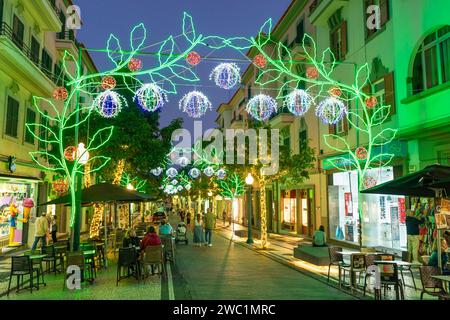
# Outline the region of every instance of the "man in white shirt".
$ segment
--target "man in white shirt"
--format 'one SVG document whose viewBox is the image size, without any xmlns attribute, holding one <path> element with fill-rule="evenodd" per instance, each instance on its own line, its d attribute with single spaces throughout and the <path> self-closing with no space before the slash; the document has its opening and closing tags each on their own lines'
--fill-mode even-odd
<svg viewBox="0 0 450 320">
<path fill-rule="evenodd" d="M 45 252 L 46 246 L 46 237 L 48 230 L 49 226 L 48 225 L 48 221 L 46 217 L 46 213 L 42 212 L 41 216 L 36 220 L 35 225 L 35 239 L 32 248 L 32 250 L 36 250 L 39 240 L 41 240 L 42 246 L 42 251 Z"/>
</svg>

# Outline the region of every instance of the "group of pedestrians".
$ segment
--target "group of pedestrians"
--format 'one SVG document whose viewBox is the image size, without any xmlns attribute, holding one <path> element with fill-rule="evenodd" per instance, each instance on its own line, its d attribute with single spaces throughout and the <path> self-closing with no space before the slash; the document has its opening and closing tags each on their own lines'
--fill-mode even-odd
<svg viewBox="0 0 450 320">
<path fill-rule="evenodd" d="M 216 218 L 210 209 L 203 218 L 199 213 L 196 217 L 194 223 L 193 242 L 195 246 L 199 247 L 203 244 L 208 246 L 212 246 L 212 234 L 214 229 L 216 225 Z"/>
<path fill-rule="evenodd" d="M 37 247 L 40 241 L 41 243 L 41 247 L 43 252 L 45 252 L 47 243 L 49 243 L 51 239 L 55 244 L 57 241 L 57 224 L 56 215 L 52 215 L 51 213 L 42 212 L 40 217 L 37 218 L 35 222 L 35 238 L 32 246 L 32 250 L 36 250 Z"/>
</svg>

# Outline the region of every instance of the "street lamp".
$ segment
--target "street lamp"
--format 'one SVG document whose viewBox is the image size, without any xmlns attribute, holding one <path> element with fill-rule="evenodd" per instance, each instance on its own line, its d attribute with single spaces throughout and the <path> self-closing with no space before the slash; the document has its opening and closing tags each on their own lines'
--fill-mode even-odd
<svg viewBox="0 0 450 320">
<path fill-rule="evenodd" d="M 254 180 L 254 179 L 250 172 L 247 177 L 246 176 L 245 181 L 248 186 L 248 235 L 247 244 L 253 244 L 252 229 L 252 187 Z"/>
</svg>

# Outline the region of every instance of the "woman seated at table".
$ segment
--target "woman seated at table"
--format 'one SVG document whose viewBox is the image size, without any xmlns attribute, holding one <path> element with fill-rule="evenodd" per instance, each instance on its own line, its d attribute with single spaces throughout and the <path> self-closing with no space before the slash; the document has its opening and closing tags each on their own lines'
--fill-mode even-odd
<svg viewBox="0 0 450 320">
<path fill-rule="evenodd" d="M 312 241 L 313 247 L 324 247 L 328 246 L 326 244 L 325 231 L 324 226 L 320 225 L 319 230 L 316 230 L 313 235 L 313 243 Z"/>
<path fill-rule="evenodd" d="M 123 247 L 125 248 L 130 247 L 134 247 L 139 248 L 140 246 L 140 241 L 138 237 L 137 238 L 136 233 L 134 229 L 130 228 L 131 229 L 128 229 L 123 240 Z"/>
<path fill-rule="evenodd" d="M 448 255 L 446 251 L 448 250 L 448 245 L 445 239 L 441 239 L 441 261 L 442 265 L 441 266 L 443 275 L 444 274 L 450 274 L 450 269 L 447 268 L 446 265 L 448 261 Z M 435 242 L 433 246 L 434 249 L 429 259 L 428 264 L 430 266 L 438 267 L 438 256 L 437 243 Z"/>
<path fill-rule="evenodd" d="M 161 245 L 161 240 L 155 231 L 155 228 L 152 226 L 150 226 L 146 235 L 142 241 L 140 246 L 143 253 L 144 251 L 145 253 L 145 248 L 149 246 L 156 246 Z"/>
</svg>

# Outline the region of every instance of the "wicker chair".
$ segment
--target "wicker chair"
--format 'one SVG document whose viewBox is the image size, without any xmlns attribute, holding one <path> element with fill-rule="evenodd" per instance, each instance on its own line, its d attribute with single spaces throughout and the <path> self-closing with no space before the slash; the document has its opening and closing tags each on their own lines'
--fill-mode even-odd
<svg viewBox="0 0 450 320">
<path fill-rule="evenodd" d="M 433 278 L 432 275 L 441 275 L 439 268 L 431 266 L 419 266 L 422 289 L 423 287 L 420 297 L 421 301 L 425 293 L 436 297 L 440 297 L 446 294 L 445 293 L 443 283 L 441 280 Z"/>
<path fill-rule="evenodd" d="M 164 250 L 162 245 L 158 245 L 160 246 L 146 246 L 142 262 L 144 269 L 146 269 L 146 266 L 150 265 L 152 268 L 157 265 L 161 268 L 158 269 L 160 270 L 159 274 L 165 277 L 166 276 L 165 265 L 164 254 Z"/>
<path fill-rule="evenodd" d="M 338 267 L 339 275 L 339 280 L 340 282 L 341 274 L 341 268 L 347 264 L 344 264 L 344 263 L 342 254 L 337 252 L 342 252 L 342 247 L 338 247 L 337 246 L 333 247 L 329 247 L 328 249 L 329 257 L 330 262 L 328 268 L 328 276 L 327 280 L 329 283 L 330 276 L 330 272 L 331 266 L 336 266 Z"/>
<path fill-rule="evenodd" d="M 365 254 L 357 253 L 353 253 L 350 258 L 351 258 L 349 266 L 342 266 L 341 268 L 343 272 L 343 278 L 342 283 L 340 279 L 339 280 L 339 284 L 345 283 L 345 278 L 346 272 L 349 272 L 350 278 L 350 287 L 352 291 L 357 287 L 356 280 L 357 279 L 353 278 L 353 275 L 359 274 L 359 279 L 365 270 Z"/>
</svg>

